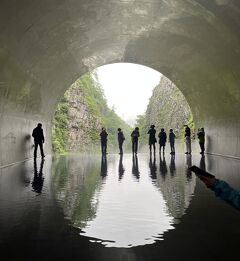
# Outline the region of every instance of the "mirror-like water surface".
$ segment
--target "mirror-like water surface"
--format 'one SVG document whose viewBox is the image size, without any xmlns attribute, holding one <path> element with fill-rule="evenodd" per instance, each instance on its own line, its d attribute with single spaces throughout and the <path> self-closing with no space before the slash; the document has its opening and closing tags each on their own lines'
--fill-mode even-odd
<svg viewBox="0 0 240 261">
<path fill-rule="evenodd" d="M 63 208 L 65 214 L 73 223 L 73 225 L 81 230 L 80 235 L 87 236 L 93 238 L 109 247 L 113 246 L 118 247 L 129 247 L 154 243 L 155 241 L 163 238 L 164 232 L 174 228 L 174 223 L 178 223 L 185 210 L 189 206 L 195 185 L 195 176 L 192 177 L 186 170 L 186 167 L 180 166 L 177 176 L 175 172 L 176 166 L 175 157 L 167 156 L 168 166 L 165 157 L 150 157 L 146 154 L 135 155 L 127 154 L 122 157 L 118 155 L 110 155 L 106 157 L 75 157 L 68 158 L 65 162 L 66 174 L 64 181 L 58 182 L 62 173 L 56 171 L 54 177 L 54 184 L 56 189 L 55 194 Z M 177 165 L 185 160 L 182 156 L 177 158 Z M 63 164 L 62 159 L 61 162 L 55 164 Z"/>
<path fill-rule="evenodd" d="M 191 157 L 177 154 L 175 158 L 167 154 L 163 157 L 150 158 L 149 154 L 140 154 L 136 157 L 126 153 L 122 158 L 118 155 L 107 155 L 106 159 L 99 155 L 63 156 L 52 159 L 48 157 L 43 163 L 39 158 L 36 163 L 29 161 L 6 168 L 0 169 L 0 248 L 2 256 L 6 256 L 8 260 L 105 260 L 128 260 L 132 261 L 139 260 L 226 260 L 235 259 L 239 257 L 238 239 L 240 235 L 239 220 L 239 210 L 234 202 L 223 200 L 188 170 L 188 166 L 196 165 L 212 173 L 235 193 L 240 190 L 240 161 L 232 159 L 211 156 L 201 157 L 195 154 Z"/>
</svg>

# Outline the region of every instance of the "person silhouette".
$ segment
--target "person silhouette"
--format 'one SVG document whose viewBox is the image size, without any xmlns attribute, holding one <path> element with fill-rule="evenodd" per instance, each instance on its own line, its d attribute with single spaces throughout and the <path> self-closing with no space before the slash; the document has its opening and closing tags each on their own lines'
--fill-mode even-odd
<svg viewBox="0 0 240 261">
<path fill-rule="evenodd" d="M 140 174 L 138 166 L 138 159 L 137 155 L 133 155 L 132 158 L 132 174 L 136 177 L 137 181 L 140 177 L 139 173 Z"/>
<path fill-rule="evenodd" d="M 184 125 L 185 127 L 185 138 L 186 150 L 185 154 L 191 154 L 191 131 L 189 127 L 187 126 L 189 125 Z"/>
<path fill-rule="evenodd" d="M 197 136 L 198 138 L 201 151 L 200 154 L 204 154 L 205 150 L 205 133 L 204 128 L 200 128 L 198 131 Z"/>
<path fill-rule="evenodd" d="M 137 154 L 138 150 L 138 139 L 140 135 L 139 132 L 139 128 L 137 127 L 132 131 L 131 135 L 132 141 L 132 153 L 133 153 Z"/>
<path fill-rule="evenodd" d="M 156 162 L 156 158 L 155 153 L 153 159 L 152 160 L 152 155 L 150 155 L 149 165 L 150 173 L 150 177 L 154 180 L 156 180 L 157 176 L 157 169 Z"/>
<path fill-rule="evenodd" d="M 168 172 L 166 163 L 164 154 L 162 159 L 161 153 L 160 156 L 160 163 L 159 167 L 160 173 L 164 179 L 167 173 Z"/>
<path fill-rule="evenodd" d="M 156 134 L 155 125 L 151 125 L 149 130 L 148 131 L 147 135 L 148 133 L 149 135 L 149 144 L 150 154 L 152 151 L 152 147 L 153 145 L 154 153 L 155 155 L 155 144 L 157 141 L 155 136 Z"/>
<path fill-rule="evenodd" d="M 170 150 L 171 150 L 170 154 L 175 154 L 175 139 L 176 137 L 173 131 L 173 129 L 170 129 L 169 132 L 169 136 Z"/>
<path fill-rule="evenodd" d="M 105 178 L 107 175 L 107 157 L 104 155 L 102 155 L 101 164 L 101 174 L 102 178 Z"/>
<path fill-rule="evenodd" d="M 119 149 L 119 153 L 120 155 L 123 154 L 123 148 L 122 150 L 123 143 L 125 139 L 124 135 L 121 129 L 122 128 L 118 128 L 118 139 Z"/>
<path fill-rule="evenodd" d="M 169 168 L 171 175 L 174 176 L 176 171 L 175 160 L 175 156 L 173 153 L 171 156 Z"/>
<path fill-rule="evenodd" d="M 34 159 L 34 175 L 32 183 L 32 187 L 33 191 L 39 194 L 41 194 L 42 189 L 44 181 L 43 173 L 42 173 L 44 162 L 43 158 L 41 161 L 39 172 L 38 173 L 37 166 L 37 161 L 38 160 Z"/>
<path fill-rule="evenodd" d="M 40 149 L 41 157 L 43 158 L 45 157 L 43 149 L 43 144 L 45 140 L 43 132 L 42 125 L 41 123 L 38 123 L 37 127 L 33 129 L 32 136 L 34 139 L 34 157 L 36 160 L 37 154 L 37 149 L 39 145 Z"/>
<path fill-rule="evenodd" d="M 165 152 L 165 145 L 167 140 L 167 136 L 165 130 L 164 132 L 164 128 L 163 127 L 159 133 L 158 138 L 159 136 L 159 151 L 161 154 L 161 148 L 163 148 L 163 155 Z"/>
<path fill-rule="evenodd" d="M 119 171 L 119 182 L 121 180 L 125 171 L 123 164 L 122 160 L 123 162 L 123 156 L 121 153 L 119 160 L 118 173 Z"/>
<path fill-rule="evenodd" d="M 107 154 L 107 139 L 108 133 L 107 133 L 105 128 L 103 127 L 101 132 L 100 134 L 101 144 L 101 148 L 102 154 Z"/>
</svg>

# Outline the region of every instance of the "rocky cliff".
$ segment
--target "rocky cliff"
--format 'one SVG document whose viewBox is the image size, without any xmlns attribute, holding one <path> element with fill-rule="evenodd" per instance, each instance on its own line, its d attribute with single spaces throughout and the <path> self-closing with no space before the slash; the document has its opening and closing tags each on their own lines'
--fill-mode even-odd
<svg viewBox="0 0 240 261">
<path fill-rule="evenodd" d="M 53 130 L 52 134 L 53 146 L 54 151 L 61 152 L 69 152 L 92 151 L 99 148 L 99 134 L 102 127 L 106 127 L 109 135 L 108 138 L 108 146 L 110 150 L 112 150 L 117 147 L 117 140 L 116 136 L 118 127 L 122 128 L 127 137 L 130 131 L 130 128 L 112 109 L 108 108 L 104 93 L 100 85 L 96 76 L 89 73 L 84 75 L 79 79 L 68 89 L 64 95 L 64 97 L 58 105 L 53 122 Z"/>
<path fill-rule="evenodd" d="M 156 126 L 157 132 L 159 132 L 161 128 L 164 128 L 168 133 L 170 128 L 172 128 L 178 137 L 183 136 L 184 124 L 188 124 L 193 128 L 193 123 L 191 111 L 189 106 L 185 98 L 178 88 L 166 77 L 162 76 L 160 82 L 154 89 L 148 105 L 146 111 L 145 115 L 138 116 L 137 123 L 142 129 L 145 134 L 152 123 Z M 147 136 L 143 134 L 143 138 Z"/>
</svg>

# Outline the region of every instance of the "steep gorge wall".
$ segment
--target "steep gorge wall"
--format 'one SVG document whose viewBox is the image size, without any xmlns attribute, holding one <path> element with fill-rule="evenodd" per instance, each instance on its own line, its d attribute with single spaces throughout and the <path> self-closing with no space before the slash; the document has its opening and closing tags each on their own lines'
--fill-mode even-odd
<svg viewBox="0 0 240 261">
<path fill-rule="evenodd" d="M 59 152 L 70 152 L 93 151 L 99 148 L 99 134 L 102 127 L 106 127 L 108 134 L 108 147 L 112 150 L 117 147 L 117 128 L 122 128 L 126 134 L 130 132 L 130 127 L 112 110 L 107 106 L 107 102 L 104 96 L 104 93 L 100 85 L 96 76 L 89 73 L 84 75 L 79 79 L 65 92 L 64 97 L 58 105 L 53 122 L 53 150 Z"/>
<path fill-rule="evenodd" d="M 140 124 L 146 133 L 149 127 L 153 123 L 156 127 L 158 133 L 162 127 L 168 132 L 171 127 L 178 137 L 182 136 L 184 127 L 183 128 L 184 124 L 189 124 L 190 127 L 194 128 L 191 110 L 184 96 L 178 88 L 166 77 L 162 76 L 162 77 L 159 83 L 154 89 L 148 105 L 144 116 L 139 118 L 138 124 Z"/>
</svg>

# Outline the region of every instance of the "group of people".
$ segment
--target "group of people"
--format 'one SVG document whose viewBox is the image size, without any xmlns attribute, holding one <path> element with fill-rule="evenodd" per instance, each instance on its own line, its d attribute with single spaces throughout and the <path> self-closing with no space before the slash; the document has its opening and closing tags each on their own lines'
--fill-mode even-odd
<svg viewBox="0 0 240 261">
<path fill-rule="evenodd" d="M 156 130 L 154 125 L 151 125 L 150 128 L 147 133 L 149 136 L 149 149 L 151 154 L 153 149 L 153 151 L 155 155 L 156 149 L 156 145 L 157 141 L 156 136 Z M 140 135 L 139 131 L 139 127 L 135 127 L 131 134 L 132 148 L 132 153 L 137 155 L 138 151 L 138 142 Z M 159 152 L 164 154 L 165 152 L 165 148 L 167 140 L 167 135 L 163 127 L 161 130 L 158 135 L 159 141 Z M 191 154 L 191 130 L 186 124 L 185 127 L 185 138 L 186 150 L 185 154 Z M 107 138 L 108 134 L 105 128 L 102 128 L 102 130 L 100 134 L 101 140 L 101 146 L 102 154 L 106 155 L 107 153 Z M 204 128 L 200 128 L 198 131 L 197 135 L 199 140 L 199 144 L 201 149 L 201 154 L 204 154 L 205 148 L 204 143 L 205 145 L 205 135 Z M 176 136 L 172 129 L 170 129 L 169 132 L 168 136 L 168 140 L 170 145 L 170 154 L 175 154 L 175 142 Z M 124 144 L 125 137 L 121 129 L 122 128 L 118 128 L 118 136 L 119 154 L 123 154 L 123 142 Z"/>
<path fill-rule="evenodd" d="M 38 123 L 37 127 L 33 129 L 32 136 L 34 139 L 34 158 L 38 157 L 37 156 L 37 151 L 38 145 L 40 148 L 40 152 L 43 159 L 45 156 L 43 150 L 44 136 L 42 127 L 42 123 Z M 155 144 L 157 143 L 156 134 L 156 130 L 154 125 L 151 125 L 147 133 L 149 136 L 149 145 L 150 153 L 152 153 L 152 147 L 155 155 L 156 148 Z M 138 142 L 140 135 L 138 126 L 131 132 L 132 148 L 132 153 L 137 155 L 138 149 Z M 159 141 L 159 152 L 165 154 L 165 147 L 167 140 L 167 135 L 163 127 L 158 135 Z M 105 128 L 103 128 L 100 134 L 102 155 L 107 155 L 107 138 L 108 134 Z M 191 129 L 185 124 L 185 138 L 186 150 L 185 154 L 191 154 Z M 201 151 L 200 153 L 204 155 L 205 147 L 205 133 L 204 128 L 199 128 L 197 134 Z M 170 150 L 171 150 L 170 154 L 175 154 L 175 140 L 176 136 L 173 131 L 174 130 L 170 128 L 168 138 L 170 145 Z M 123 154 L 123 145 L 125 137 L 121 128 L 118 128 L 118 136 L 119 154 Z"/>
</svg>

